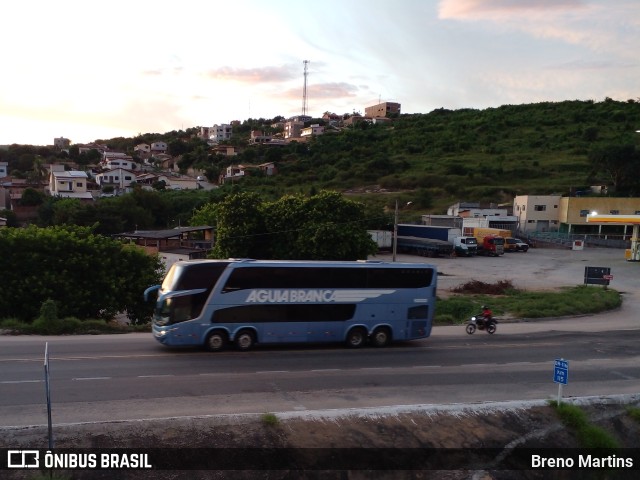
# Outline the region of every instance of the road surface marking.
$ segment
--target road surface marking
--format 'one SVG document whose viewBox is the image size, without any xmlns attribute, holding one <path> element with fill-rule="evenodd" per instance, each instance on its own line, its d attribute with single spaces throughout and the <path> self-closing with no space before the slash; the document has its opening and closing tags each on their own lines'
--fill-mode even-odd
<svg viewBox="0 0 640 480">
<path fill-rule="evenodd" d="M 75 381 L 102 380 L 108 380 L 112 378 L 113 377 L 82 377 L 78 378 L 73 378 L 70 380 Z"/>
<path fill-rule="evenodd" d="M 0 381 L 0 384 L 11 384 L 30 383 L 40 383 L 44 381 L 45 380 L 17 380 L 13 381 Z"/>
</svg>

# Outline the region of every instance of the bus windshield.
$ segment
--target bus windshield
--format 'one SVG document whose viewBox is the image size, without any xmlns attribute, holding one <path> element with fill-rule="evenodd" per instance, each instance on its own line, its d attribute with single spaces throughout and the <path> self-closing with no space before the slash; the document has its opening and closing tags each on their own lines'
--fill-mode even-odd
<svg viewBox="0 0 640 480">
<path fill-rule="evenodd" d="M 172 265 L 163 282 L 159 291 L 154 318 L 155 322 L 160 325 L 169 325 L 186 321 L 197 317 L 203 308 L 212 289 L 229 262 L 213 262 L 191 263 L 178 262 Z"/>
</svg>

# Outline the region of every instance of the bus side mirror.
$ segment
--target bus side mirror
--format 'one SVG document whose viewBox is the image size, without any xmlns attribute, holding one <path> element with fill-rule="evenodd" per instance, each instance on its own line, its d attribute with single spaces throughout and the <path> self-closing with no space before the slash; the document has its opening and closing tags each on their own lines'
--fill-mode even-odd
<svg viewBox="0 0 640 480">
<path fill-rule="evenodd" d="M 144 294 L 144 301 L 147 302 L 150 300 L 150 295 L 155 292 L 156 292 L 160 289 L 161 286 L 160 285 L 156 285 L 145 289 Z M 157 297 L 157 292 L 156 294 Z"/>
</svg>

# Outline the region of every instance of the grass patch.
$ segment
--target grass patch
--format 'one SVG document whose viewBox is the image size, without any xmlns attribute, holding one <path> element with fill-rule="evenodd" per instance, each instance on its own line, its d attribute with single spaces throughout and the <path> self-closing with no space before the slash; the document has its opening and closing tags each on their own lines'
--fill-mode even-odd
<svg viewBox="0 0 640 480">
<path fill-rule="evenodd" d="M 595 425 L 591 424 L 586 413 L 578 406 L 565 403 L 558 404 L 556 401 L 550 403 L 555 409 L 560 419 L 564 425 L 575 431 L 580 448 L 599 449 L 616 449 L 620 447 L 618 441 L 614 438 L 605 430 Z"/>
<path fill-rule="evenodd" d="M 277 425 L 279 424 L 279 420 L 275 414 L 271 413 L 264 413 L 261 418 L 262 421 L 264 425 L 272 427 Z"/>
<path fill-rule="evenodd" d="M 483 305 L 489 305 L 497 317 L 506 315 L 517 318 L 536 318 L 555 317 L 596 313 L 617 308 L 622 304 L 622 297 L 616 290 L 590 286 L 565 287 L 553 292 L 531 292 L 514 289 L 508 280 L 493 284 L 478 285 L 483 282 L 468 282 L 469 289 L 465 290 L 459 287 L 460 291 L 471 291 L 472 293 L 459 293 L 447 299 L 442 299 L 437 302 L 435 324 L 464 323 L 470 316 L 478 313 Z M 500 294 L 487 294 L 494 291 L 500 291 Z M 479 291 L 484 293 L 475 293 Z"/>
<path fill-rule="evenodd" d="M 636 407 L 630 407 L 632 406 L 628 407 L 627 411 L 630 417 L 637 422 L 640 423 L 640 408 Z"/>
</svg>

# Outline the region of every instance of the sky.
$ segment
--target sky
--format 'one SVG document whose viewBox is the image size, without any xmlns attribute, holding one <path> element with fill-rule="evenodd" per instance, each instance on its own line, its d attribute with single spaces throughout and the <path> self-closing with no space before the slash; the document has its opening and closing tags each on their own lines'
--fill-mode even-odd
<svg viewBox="0 0 640 480">
<path fill-rule="evenodd" d="M 550 101 L 579 100 L 640 100 L 640 0 L 324 0 L 316 2 L 295 1 L 113 0 L 106 2 L 63 0 L 8 1 L 2 6 L 0 92 L 0 144 L 53 145 L 53 138 L 64 137 L 77 144 L 121 136 L 127 137 L 260 118 L 301 115 L 303 106 L 304 63 L 307 59 L 307 114 L 318 118 L 326 111 L 341 114 L 365 111 L 365 107 L 386 101 L 401 103 L 402 113 L 427 113 L 435 109 L 485 108 Z"/>
</svg>

